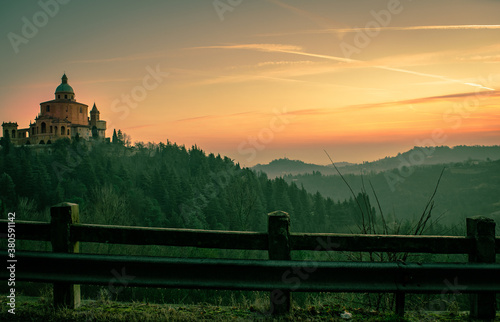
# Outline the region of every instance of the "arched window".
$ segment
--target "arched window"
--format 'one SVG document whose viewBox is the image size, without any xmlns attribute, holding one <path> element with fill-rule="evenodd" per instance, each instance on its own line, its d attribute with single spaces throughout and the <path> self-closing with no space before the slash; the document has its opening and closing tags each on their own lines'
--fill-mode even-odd
<svg viewBox="0 0 500 322">
<path fill-rule="evenodd" d="M 67 135 L 70 135 L 70 130 L 68 128 L 67 133 Z"/>
<path fill-rule="evenodd" d="M 40 145 L 44 145 L 45 144 L 44 140 L 41 140 L 39 143 Z"/>
<path fill-rule="evenodd" d="M 10 137 L 15 138 L 16 138 L 16 130 L 12 130 L 12 136 Z"/>
<path fill-rule="evenodd" d="M 46 108 L 46 112 L 50 112 L 50 105 L 47 105 Z"/>
<path fill-rule="evenodd" d="M 65 135 L 65 128 L 63 125 L 61 128 L 61 135 Z"/>
<path fill-rule="evenodd" d="M 47 123 L 43 122 L 41 124 L 41 132 L 42 134 L 46 133 L 46 124 Z"/>
<path fill-rule="evenodd" d="M 60 95 L 58 95 L 58 99 L 60 99 Z"/>
<path fill-rule="evenodd" d="M 56 125 L 54 128 L 54 132 L 57 136 L 58 134 L 58 128 Z"/>
<path fill-rule="evenodd" d="M 35 127 L 32 127 L 31 129 L 32 131 L 32 135 L 35 135 Z"/>
<path fill-rule="evenodd" d="M 51 140 L 49 140 L 48 139 L 47 144 L 52 144 Z"/>
<path fill-rule="evenodd" d="M 50 132 L 52 135 L 53 131 L 53 126 L 50 126 Z"/>
<path fill-rule="evenodd" d="M 67 95 L 65 95 L 65 99 L 67 99 Z"/>
</svg>

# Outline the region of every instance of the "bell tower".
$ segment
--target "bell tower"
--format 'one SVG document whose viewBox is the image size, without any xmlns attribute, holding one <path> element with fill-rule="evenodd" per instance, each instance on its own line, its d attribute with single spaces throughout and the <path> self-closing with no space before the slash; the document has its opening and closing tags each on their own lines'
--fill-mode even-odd
<svg viewBox="0 0 500 322">
<path fill-rule="evenodd" d="M 90 113 L 90 123 L 91 127 L 97 127 L 97 125 L 100 120 L 100 113 L 95 104 L 95 102 L 93 106 L 93 107 Z"/>
</svg>

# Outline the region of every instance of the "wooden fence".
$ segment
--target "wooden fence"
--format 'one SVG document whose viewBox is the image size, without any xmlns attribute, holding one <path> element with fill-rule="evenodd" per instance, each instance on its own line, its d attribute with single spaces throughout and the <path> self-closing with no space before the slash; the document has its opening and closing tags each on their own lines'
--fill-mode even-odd
<svg viewBox="0 0 500 322">
<path fill-rule="evenodd" d="M 451 236 L 427 236 L 316 234 L 290 233 L 290 222 L 288 214 L 280 211 L 268 215 L 268 232 L 241 232 L 97 225 L 80 224 L 78 204 L 62 203 L 51 208 L 51 223 L 19 221 L 15 223 L 16 239 L 46 241 L 51 241 L 53 253 L 39 252 L 16 252 L 16 258 L 19 264 L 16 270 L 16 280 L 54 283 L 54 306 L 78 307 L 80 300 L 80 284 L 106 285 L 112 287 L 113 276 L 111 270 L 129 277 L 123 285 L 132 286 L 170 287 L 176 288 L 254 290 L 270 291 L 270 313 L 283 314 L 290 311 L 291 292 L 301 291 L 396 293 L 396 314 L 404 315 L 405 293 L 442 293 L 449 283 L 458 282 L 460 288 L 454 292 L 471 293 L 471 317 L 489 319 L 496 315 L 496 293 L 500 292 L 500 264 L 495 264 L 496 254 L 500 252 L 500 238 L 495 238 L 495 221 L 484 217 L 467 218 L 467 235 L 463 237 Z M 268 251 L 269 260 L 180 259 L 139 256 L 116 256 L 79 254 L 79 242 L 91 242 L 115 244 L 183 246 L 205 248 L 253 250 Z M 469 254 L 469 263 L 429 263 L 343 262 L 291 261 L 291 252 L 296 250 L 406 253 Z M 1 220 L 0 231 L 7 231 L 8 220 Z M 0 277 L 7 277 L 8 270 L 1 270 Z M 119 272 L 125 266 L 127 272 Z"/>
</svg>

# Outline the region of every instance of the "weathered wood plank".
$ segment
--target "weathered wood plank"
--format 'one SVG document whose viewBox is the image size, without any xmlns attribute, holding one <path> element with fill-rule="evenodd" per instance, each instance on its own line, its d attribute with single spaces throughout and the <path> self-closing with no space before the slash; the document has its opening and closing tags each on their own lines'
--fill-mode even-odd
<svg viewBox="0 0 500 322">
<path fill-rule="evenodd" d="M 477 216 L 470 218 L 466 218 L 467 230 L 467 236 L 474 240 L 474 246 L 469 255 L 469 263 L 495 263 L 496 257 L 496 251 L 495 228 L 496 224 L 493 219 L 481 216 Z M 472 318 L 484 320 L 494 320 L 496 313 L 496 294 L 492 292 L 493 293 L 479 294 L 473 294 L 471 297 L 471 305 L 470 314 Z"/>
<path fill-rule="evenodd" d="M 92 242 L 116 244 L 141 245 L 151 245 L 180 246 L 206 248 L 235 249 L 254 250 L 268 250 L 268 240 L 267 233 L 251 232 L 219 231 L 184 229 L 156 228 L 136 227 L 77 224 L 71 227 L 71 235 L 73 240 L 77 240 L 83 242 Z"/>
<path fill-rule="evenodd" d="M 79 242 L 71 240 L 71 233 L 70 229 L 71 225 L 79 222 L 79 207 L 77 204 L 64 202 L 52 207 L 51 208 L 51 242 L 53 252 L 67 254 L 74 254 L 79 253 Z M 79 307 L 81 303 L 81 298 L 80 285 L 62 282 L 63 283 L 54 283 L 53 288 L 53 302 L 55 307 L 67 307 L 73 309 Z"/>
<path fill-rule="evenodd" d="M 290 217 L 288 213 L 281 211 L 278 211 L 268 214 L 268 231 L 269 247 L 268 254 L 270 260 L 291 260 L 290 235 Z M 270 313 L 274 315 L 282 315 L 290 313 L 291 303 L 291 294 L 289 290 L 275 289 L 270 294 Z"/>
<path fill-rule="evenodd" d="M 50 224 L 44 222 L 22 221 L 15 220 L 15 229 L 16 239 L 21 240 L 47 241 L 50 241 Z M 0 220 L 0 232 L 7 232 L 8 222 L 7 220 Z"/>
<path fill-rule="evenodd" d="M 71 227 L 73 239 L 86 242 L 147 245 L 153 245 L 157 237 L 150 237 L 150 233 L 164 235 L 167 231 L 170 236 L 165 239 L 160 239 L 159 245 L 186 246 L 212 248 L 227 248 L 223 245 L 228 245 L 227 249 L 267 250 L 268 242 L 267 233 L 251 232 L 211 231 L 201 230 L 139 227 L 78 224 Z M 367 251 L 430 253 L 451 254 L 468 254 L 473 246 L 473 242 L 468 237 L 454 236 L 416 236 L 380 235 L 322 234 L 290 233 L 290 241 L 292 250 L 313 250 L 323 251 L 327 250 L 342 251 Z M 50 224 L 44 222 L 22 221 L 16 221 L 16 240 L 50 241 Z M 140 239 L 136 242 L 127 237 L 130 233 L 120 233 L 121 229 L 144 230 L 142 233 L 138 232 L 133 233 Z M 8 220 L 0 220 L 0 231 L 7 231 Z M 495 252 L 500 255 L 500 237 L 496 237 L 495 244 Z M 181 245 L 186 239 L 191 241 L 188 245 Z M 227 237 L 231 239 L 228 241 L 219 241 Z M 207 238 L 209 239 L 207 246 L 203 246 Z M 174 241 L 178 237 L 182 240 Z M 198 239 L 202 235 L 206 236 Z M 236 245 L 232 242 L 236 240 Z"/>
<path fill-rule="evenodd" d="M 449 254 L 468 254 L 472 247 L 474 241 L 469 238 L 458 236 L 415 236 L 381 235 L 327 234 L 310 234 L 292 233 L 290 237 L 291 238 L 292 250 L 334 251 L 384 252 L 399 252 L 422 253 Z"/>
</svg>

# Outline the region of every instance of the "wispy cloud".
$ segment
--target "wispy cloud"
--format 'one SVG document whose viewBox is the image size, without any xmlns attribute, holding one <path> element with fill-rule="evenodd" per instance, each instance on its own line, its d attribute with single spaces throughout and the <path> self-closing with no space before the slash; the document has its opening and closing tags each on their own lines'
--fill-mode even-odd
<svg viewBox="0 0 500 322">
<path fill-rule="evenodd" d="M 362 104 L 350 106 L 345 108 L 352 109 L 363 109 L 376 108 L 396 106 L 400 106 L 421 104 L 434 102 L 441 101 L 462 101 L 470 99 L 477 99 L 496 98 L 500 98 L 500 91 L 485 91 L 481 92 L 475 92 L 457 93 L 444 95 L 425 97 L 418 98 L 412 99 L 386 102 L 371 104 Z"/>
<path fill-rule="evenodd" d="M 224 115 L 207 115 L 196 117 L 186 118 L 177 120 L 172 123 L 187 123 L 201 121 L 219 119 L 224 119 L 231 118 L 242 117 L 250 115 L 255 115 L 258 113 L 252 112 L 243 112 L 239 113 L 236 113 Z"/>
<path fill-rule="evenodd" d="M 467 57 L 462 57 L 458 59 L 461 61 L 478 62 L 495 63 L 500 62 L 500 55 L 473 55 L 475 56 Z"/>
<path fill-rule="evenodd" d="M 298 51 L 302 50 L 302 47 L 293 45 L 262 43 L 264 44 L 242 44 L 220 45 L 209 46 L 193 47 L 187 49 L 242 49 L 262 51 L 269 52 L 279 52 L 294 51 Z"/>
<path fill-rule="evenodd" d="M 147 124 L 141 125 L 130 127 L 125 128 L 122 130 L 132 130 L 143 129 L 147 128 L 156 127 L 162 125 L 164 125 L 164 123 L 153 123 L 151 124 Z"/>
<path fill-rule="evenodd" d="M 500 25 L 427 25 L 425 26 L 404 26 L 398 27 L 394 26 L 390 27 L 379 27 L 375 29 L 385 31 L 418 31 L 441 30 L 500 30 Z M 286 33 L 275 33 L 261 34 L 258 36 L 278 36 L 298 34 L 328 34 L 337 33 L 341 34 L 346 33 L 352 33 L 363 32 L 367 29 L 365 28 L 352 27 L 354 28 L 330 28 L 311 30 L 304 30 Z"/>
<path fill-rule="evenodd" d="M 479 100 L 490 98 L 496 99 L 500 98 L 500 91 L 496 91 L 492 92 L 488 91 L 482 92 L 475 92 L 457 93 L 437 96 L 421 97 L 412 99 L 404 100 L 388 101 L 376 103 L 351 105 L 337 108 L 302 109 L 290 111 L 289 114 L 300 116 L 321 116 L 339 113 L 340 112 L 362 110 L 382 108 L 392 107 L 411 106 L 422 104 L 437 102 L 455 102 L 468 101 L 471 99 L 481 99 Z M 435 113 L 441 115 L 443 114 Z"/>
<path fill-rule="evenodd" d="M 155 58 L 163 57 L 167 56 L 165 52 L 158 52 L 154 53 L 146 53 L 133 55 L 102 58 L 83 60 L 78 60 L 68 62 L 74 64 L 81 64 L 100 63 L 123 62 L 134 61 L 145 60 Z"/>
<path fill-rule="evenodd" d="M 300 8 L 296 6 L 291 5 L 278 0 L 267 0 L 267 1 L 292 12 L 298 15 L 306 18 L 310 20 L 319 26 L 326 29 L 324 30 L 330 29 L 334 26 L 339 26 L 339 21 L 334 21 L 328 18 Z M 309 5 L 309 3 L 306 4 Z"/>
<path fill-rule="evenodd" d="M 379 65 L 369 62 L 336 56 L 312 53 L 302 51 L 302 48 L 298 46 L 278 44 L 241 44 L 237 45 L 225 45 L 213 46 L 195 47 L 191 49 L 235 49 L 252 50 L 270 52 L 285 53 L 329 60 L 345 63 L 355 63 L 355 67 L 364 67 L 396 72 L 437 79 L 468 86 L 479 87 L 488 90 L 494 90 L 494 89 L 473 83 L 466 83 L 460 80 L 450 78 L 445 76 L 414 71 L 406 69 L 392 67 L 383 65 Z"/>
</svg>

